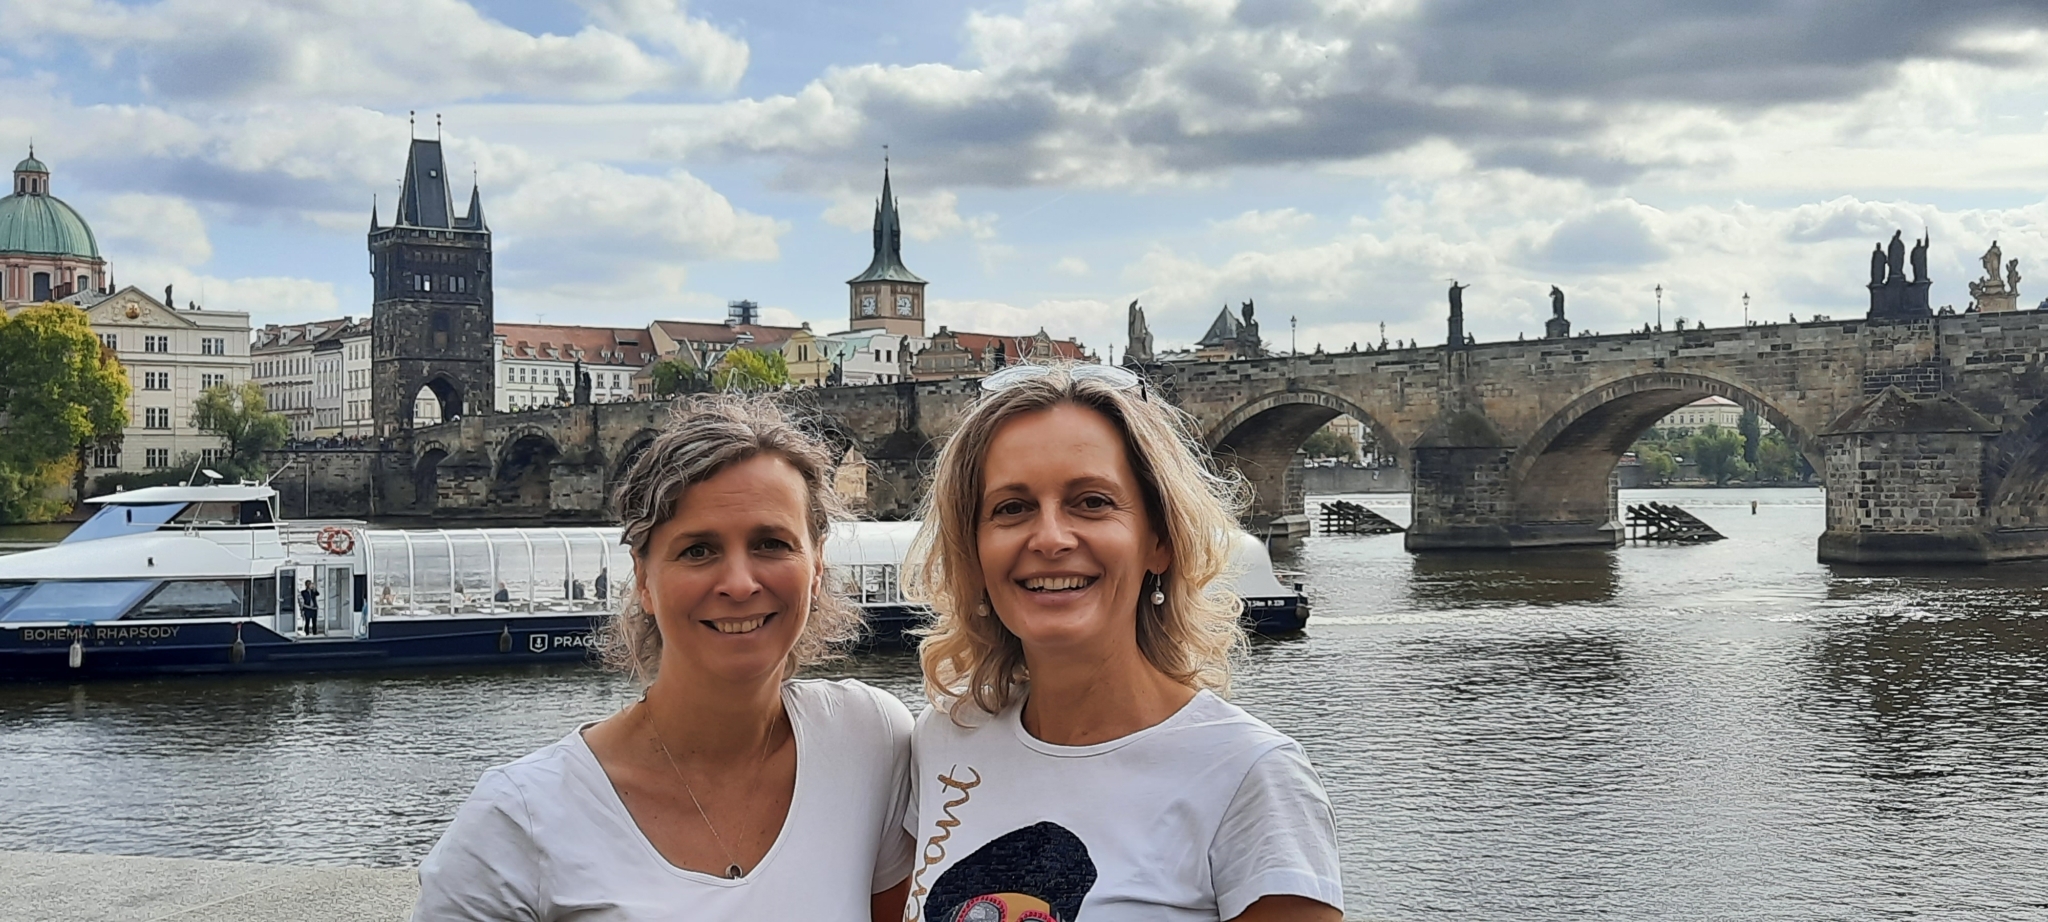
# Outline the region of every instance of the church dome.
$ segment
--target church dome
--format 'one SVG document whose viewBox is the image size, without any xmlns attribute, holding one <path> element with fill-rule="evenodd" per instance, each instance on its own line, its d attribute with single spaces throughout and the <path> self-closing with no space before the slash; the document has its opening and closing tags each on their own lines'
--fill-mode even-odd
<svg viewBox="0 0 2048 922">
<path fill-rule="evenodd" d="M 0 254 L 22 254 L 68 256 L 89 259 L 101 259 L 94 235 L 82 217 L 66 203 L 52 196 L 35 194 L 16 194 L 0 198 Z"/>
<path fill-rule="evenodd" d="M 48 167 L 31 153 L 28 157 L 16 165 L 15 172 L 28 172 L 49 173 Z"/>
</svg>

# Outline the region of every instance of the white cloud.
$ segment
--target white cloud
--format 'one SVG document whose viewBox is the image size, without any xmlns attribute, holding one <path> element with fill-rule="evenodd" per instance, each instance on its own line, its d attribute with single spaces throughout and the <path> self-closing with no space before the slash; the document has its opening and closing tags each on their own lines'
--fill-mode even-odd
<svg viewBox="0 0 2048 922">
<path fill-rule="evenodd" d="M 45 59 L 68 67 L 81 60 L 109 73 L 133 74 L 136 88 L 151 97 L 170 99 L 279 99 L 403 103 L 425 97 L 449 100 L 515 94 L 541 98 L 614 99 L 652 91 L 731 89 L 747 68 L 746 43 L 688 14 L 676 0 L 583 0 L 592 22 L 572 35 L 531 34 L 509 27 L 462 0 L 317 0 L 287 4 L 248 0 L 166 0 L 137 4 L 97 0 L 40 0 L 0 5 L 0 29 L 20 55 L 41 52 Z"/>
<path fill-rule="evenodd" d="M 1248 210 L 1230 219 L 1211 222 L 1212 229 L 1217 233 L 1229 236 L 1247 236 L 1261 238 L 1282 237 L 1301 232 L 1315 224 L 1315 216 L 1291 207 L 1267 210 Z"/>
<path fill-rule="evenodd" d="M 1057 260 L 1050 266 L 1050 270 L 1056 274 L 1078 277 L 1085 277 L 1091 273 L 1091 268 L 1085 260 L 1074 256 L 1066 256 Z"/>
<path fill-rule="evenodd" d="M 209 262 L 213 253 L 205 221 L 190 203 L 177 197 L 133 193 L 113 196 L 96 212 L 93 222 L 96 234 L 103 242 L 102 250 L 111 259 L 130 255 L 143 259 L 157 258 L 189 268 Z"/>
<path fill-rule="evenodd" d="M 963 216 L 958 211 L 959 201 L 957 192 L 943 189 L 924 194 L 897 196 L 904 233 L 913 240 L 926 241 L 958 236 L 985 241 L 995 237 L 997 216 L 990 214 Z M 873 227 L 875 199 L 850 190 L 841 193 L 820 216 L 826 223 L 859 231 L 869 231 Z"/>
<path fill-rule="evenodd" d="M 580 257 L 644 256 L 671 261 L 705 259 L 773 260 L 778 256 L 777 237 L 787 229 L 779 221 L 742 211 L 703 181 L 679 169 L 664 176 L 635 174 L 604 164 L 572 163 L 535 171 L 508 190 L 486 201 L 485 212 L 493 227 L 505 237 L 504 248 L 541 247 L 558 251 L 573 246 Z"/>
</svg>

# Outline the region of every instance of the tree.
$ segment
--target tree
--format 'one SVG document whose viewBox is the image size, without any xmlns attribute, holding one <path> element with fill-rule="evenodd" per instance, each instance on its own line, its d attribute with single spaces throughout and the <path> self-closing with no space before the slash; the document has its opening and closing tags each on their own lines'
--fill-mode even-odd
<svg viewBox="0 0 2048 922">
<path fill-rule="evenodd" d="M 1677 463 L 1671 454 L 1659 448 L 1646 448 L 1637 449 L 1638 459 L 1645 473 L 1653 482 L 1667 483 L 1677 470 Z"/>
<path fill-rule="evenodd" d="M 1749 465 L 1741 456 L 1743 445 L 1741 438 L 1734 432 L 1722 429 L 1716 424 L 1708 423 L 1690 438 L 1688 454 L 1698 465 L 1701 475 L 1711 479 L 1717 484 L 1725 484 L 1731 480 L 1746 476 L 1752 471 Z"/>
<path fill-rule="evenodd" d="M 1768 482 L 1783 482 L 1795 479 L 1798 475 L 1797 453 L 1781 433 L 1773 432 L 1763 437 L 1758 449 L 1758 461 L 1756 468 L 1759 479 Z"/>
<path fill-rule="evenodd" d="M 79 469 L 80 455 L 93 445 L 118 437 L 129 421 L 125 406 L 130 390 L 126 371 L 94 335 L 84 313 L 71 306 L 51 303 L 29 307 L 10 317 L 0 314 L 0 396 L 0 411 L 7 419 L 5 439 L 0 439 L 0 523 L 51 519 L 64 511 L 67 503 L 51 496 Z"/>
<path fill-rule="evenodd" d="M 262 453 L 282 446 L 290 435 L 290 422 L 281 414 L 269 411 L 261 387 L 251 380 L 237 385 L 221 384 L 205 389 L 194 403 L 192 422 L 197 429 L 221 436 L 229 455 L 220 465 L 228 470 L 221 472 L 232 478 L 253 478 L 263 475 Z"/>
<path fill-rule="evenodd" d="M 1745 409 L 1741 415 L 1738 424 L 1738 431 L 1743 441 L 1743 458 L 1753 468 L 1757 467 L 1759 460 L 1759 451 L 1761 436 L 1760 418 L 1753 410 Z"/>
<path fill-rule="evenodd" d="M 1302 446 L 1302 451 L 1312 458 L 1339 458 L 1347 460 L 1356 459 L 1359 455 L 1359 447 L 1349 434 L 1338 432 L 1326 425 L 1311 435 Z"/>
<path fill-rule="evenodd" d="M 708 390 L 710 381 L 704 371 L 693 363 L 689 363 L 679 356 L 658 360 L 650 370 L 655 397 L 666 398 L 685 393 L 695 393 Z"/>
<path fill-rule="evenodd" d="M 745 347 L 736 347 L 729 350 L 713 370 L 713 384 L 721 391 L 739 390 L 752 392 L 783 389 L 790 381 L 785 359 L 779 351 L 758 351 Z"/>
</svg>

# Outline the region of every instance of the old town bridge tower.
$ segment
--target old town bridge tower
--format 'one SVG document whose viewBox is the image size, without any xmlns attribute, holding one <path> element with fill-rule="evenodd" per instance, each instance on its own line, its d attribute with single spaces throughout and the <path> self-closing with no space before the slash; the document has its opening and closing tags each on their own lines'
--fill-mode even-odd
<svg viewBox="0 0 2048 922">
<path fill-rule="evenodd" d="M 494 327 L 490 233 L 484 219 L 478 190 L 474 185 L 466 216 L 455 215 L 441 142 L 414 138 L 410 147 L 399 202 L 390 227 L 381 226 L 374 206 L 368 240 L 373 281 L 372 410 L 379 435 L 392 436 L 409 428 L 487 412 L 494 406 Z"/>
</svg>

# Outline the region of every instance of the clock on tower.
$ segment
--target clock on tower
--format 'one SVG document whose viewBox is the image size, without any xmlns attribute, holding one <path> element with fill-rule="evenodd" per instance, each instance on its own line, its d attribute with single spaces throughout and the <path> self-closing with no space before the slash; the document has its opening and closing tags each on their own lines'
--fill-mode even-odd
<svg viewBox="0 0 2048 922">
<path fill-rule="evenodd" d="M 864 317 L 873 317 L 877 315 L 877 300 L 875 295 L 871 294 L 864 294 L 860 296 L 860 314 Z"/>
<path fill-rule="evenodd" d="M 899 295 L 896 299 L 896 312 L 898 316 L 905 317 L 910 317 L 914 315 L 913 304 L 913 298 L 909 295 Z"/>
</svg>

